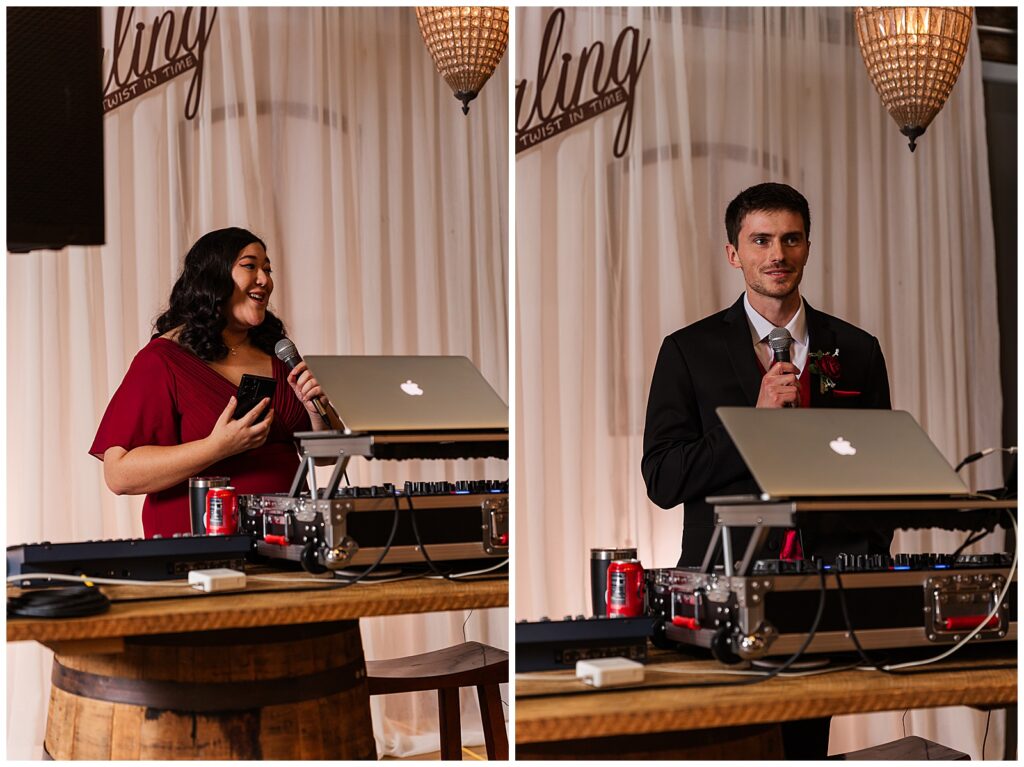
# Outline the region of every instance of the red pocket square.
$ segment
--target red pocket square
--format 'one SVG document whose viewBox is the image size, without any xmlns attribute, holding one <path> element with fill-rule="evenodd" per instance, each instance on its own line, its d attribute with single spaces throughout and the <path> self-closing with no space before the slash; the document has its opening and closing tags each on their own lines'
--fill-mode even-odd
<svg viewBox="0 0 1024 767">
<path fill-rule="evenodd" d="M 862 395 L 860 391 L 847 390 L 843 390 L 833 389 L 832 392 L 833 396 L 840 397 L 853 397 Z"/>
</svg>

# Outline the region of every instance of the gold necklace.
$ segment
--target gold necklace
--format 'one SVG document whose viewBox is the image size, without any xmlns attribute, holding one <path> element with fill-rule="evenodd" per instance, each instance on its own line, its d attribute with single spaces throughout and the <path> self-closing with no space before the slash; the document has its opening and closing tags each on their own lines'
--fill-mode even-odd
<svg viewBox="0 0 1024 767">
<path fill-rule="evenodd" d="M 234 346 L 229 346 L 229 352 L 231 356 L 237 356 L 237 349 L 244 345 L 248 340 L 248 336 L 240 342 Z"/>
</svg>

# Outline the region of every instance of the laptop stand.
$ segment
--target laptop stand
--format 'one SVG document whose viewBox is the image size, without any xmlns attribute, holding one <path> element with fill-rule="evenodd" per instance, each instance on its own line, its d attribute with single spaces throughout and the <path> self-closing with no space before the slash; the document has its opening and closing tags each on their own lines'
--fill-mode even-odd
<svg viewBox="0 0 1024 767">
<path fill-rule="evenodd" d="M 337 492 L 351 457 L 387 460 L 436 459 L 508 458 L 508 432 L 481 430 L 439 430 L 430 432 L 359 434 L 345 434 L 339 431 L 299 432 L 294 435 L 302 459 L 289 491 L 289 497 L 298 498 L 304 486 L 308 487 L 311 498 L 331 498 Z M 314 468 L 316 459 L 335 459 L 334 468 L 327 486 L 318 492 Z"/>
<path fill-rule="evenodd" d="M 764 543 L 771 529 L 797 527 L 811 515 L 828 514 L 856 514 L 860 523 L 868 521 L 876 528 L 939 528 L 953 530 L 972 530 L 991 529 L 997 524 L 1003 523 L 1006 510 L 1016 512 L 1017 500 L 993 500 L 943 497 L 870 499 L 861 498 L 818 500 L 763 500 L 757 496 L 707 497 L 707 502 L 714 507 L 715 529 L 700 567 L 700 573 L 710 574 L 721 548 L 725 576 L 750 576 L 755 555 Z M 752 533 L 741 560 L 735 560 L 730 530 L 736 528 L 752 528 Z"/>
</svg>

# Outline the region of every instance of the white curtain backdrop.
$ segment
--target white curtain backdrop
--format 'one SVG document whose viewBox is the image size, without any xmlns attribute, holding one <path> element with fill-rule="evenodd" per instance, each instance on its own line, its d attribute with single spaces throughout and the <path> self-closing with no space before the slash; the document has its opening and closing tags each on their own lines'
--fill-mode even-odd
<svg viewBox="0 0 1024 767">
<path fill-rule="evenodd" d="M 136 352 L 146 344 L 190 244 L 206 231 L 227 226 L 247 227 L 265 239 L 275 270 L 274 308 L 303 354 L 456 354 L 468 356 L 502 397 L 508 401 L 508 67 L 504 61 L 465 116 L 425 50 L 412 8 L 219 8 L 205 53 L 201 100 L 195 120 L 183 118 L 190 72 L 105 115 L 106 246 L 7 256 L 8 543 L 141 536 L 141 497 L 116 497 L 104 486 L 101 463 L 87 454 L 102 412 Z M 362 631 L 369 660 L 429 651 L 472 638 L 507 650 L 508 610 L 500 609 L 363 620 Z M 32 643 L 7 646 L 8 758 L 40 757 L 49 683 L 50 654 Z M 406 755 L 437 750 L 436 695 L 422 694 L 371 699 L 379 754 Z M 505 461 L 353 463 L 349 472 L 354 485 L 422 479 L 507 478 Z M 468 689 L 463 699 L 465 745 L 483 744 L 475 693 Z M 108 72 L 116 9 L 104 8 L 103 23 Z M 143 8 L 134 17 L 148 26 L 165 9 Z"/>
<path fill-rule="evenodd" d="M 662 337 L 732 303 L 743 291 L 742 277 L 725 262 L 724 209 L 735 194 L 753 184 L 772 179 L 791 184 L 809 198 L 812 248 L 801 291 L 814 306 L 852 322 L 878 337 L 887 360 L 894 407 L 912 412 L 951 464 L 977 449 L 1000 444 L 1000 395 L 994 254 L 978 41 L 972 39 L 963 71 L 949 101 L 912 153 L 870 83 L 856 44 L 851 8 L 640 8 L 622 9 L 567 8 L 563 39 L 547 87 L 550 104 L 564 52 L 578 61 L 581 49 L 601 40 L 608 54 L 621 29 L 632 24 L 652 44 L 638 84 L 632 142 L 622 160 L 613 158 L 613 141 L 622 108 L 613 109 L 516 156 L 516 498 L 518 547 L 515 618 L 589 614 L 589 547 L 634 545 L 645 567 L 672 567 L 678 557 L 682 512 L 661 510 L 647 500 L 640 467 L 646 396 Z M 961 708 L 910 712 L 906 730 L 980 757 L 985 714 Z M 901 712 L 834 719 L 830 752 L 843 752 L 902 737 Z M 518 9 L 515 77 L 530 79 L 525 101 L 532 104 L 542 34 L 550 9 Z M 965 537 L 961 533 L 897 534 L 895 551 L 953 551 Z M 976 490 L 1001 485 L 999 461 L 990 458 L 964 474 Z M 1002 715 L 996 714 L 989 732 L 986 757 L 1001 756 Z M 1002 550 L 1001 530 L 976 550 Z"/>
</svg>

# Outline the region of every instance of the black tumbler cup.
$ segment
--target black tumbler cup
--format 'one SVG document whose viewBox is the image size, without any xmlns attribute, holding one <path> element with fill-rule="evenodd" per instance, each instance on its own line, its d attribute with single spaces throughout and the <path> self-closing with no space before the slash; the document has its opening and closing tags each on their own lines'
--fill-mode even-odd
<svg viewBox="0 0 1024 767">
<path fill-rule="evenodd" d="M 230 477 L 191 477 L 189 481 L 189 496 L 191 531 L 192 535 L 206 535 L 205 517 L 206 507 L 206 496 L 209 489 L 230 486 Z"/>
<path fill-rule="evenodd" d="M 607 612 L 606 597 L 608 568 L 613 560 L 637 559 L 637 548 L 596 548 L 591 550 L 591 588 L 593 615 L 597 617 L 605 616 Z"/>
</svg>

